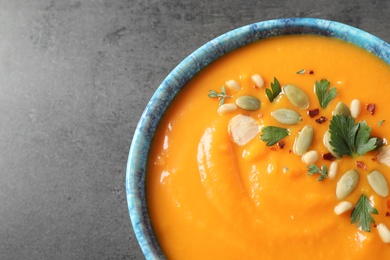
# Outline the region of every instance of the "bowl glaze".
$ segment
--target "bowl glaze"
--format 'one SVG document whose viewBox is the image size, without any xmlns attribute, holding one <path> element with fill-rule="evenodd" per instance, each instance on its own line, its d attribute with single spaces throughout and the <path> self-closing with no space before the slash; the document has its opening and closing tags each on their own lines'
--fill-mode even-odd
<svg viewBox="0 0 390 260">
<path fill-rule="evenodd" d="M 258 22 L 230 31 L 208 42 L 184 59 L 165 79 L 157 89 L 147 105 L 141 117 L 134 133 L 129 153 L 126 174 L 126 190 L 129 214 L 136 237 L 146 259 L 166 259 L 158 243 L 150 223 L 145 197 L 145 176 L 147 159 L 152 139 L 157 126 L 167 107 L 175 96 L 191 78 L 203 68 L 228 52 L 253 42 L 275 36 L 295 34 L 311 34 L 337 38 L 357 45 L 373 53 L 390 65 L 390 45 L 382 40 L 364 31 L 348 25 L 333 21 L 311 18 L 287 18 Z"/>
</svg>

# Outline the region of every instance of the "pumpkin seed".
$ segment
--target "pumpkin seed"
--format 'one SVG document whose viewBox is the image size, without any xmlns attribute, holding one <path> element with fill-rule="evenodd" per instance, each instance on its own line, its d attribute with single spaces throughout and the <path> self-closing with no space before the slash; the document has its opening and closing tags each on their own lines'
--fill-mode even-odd
<svg viewBox="0 0 390 260">
<path fill-rule="evenodd" d="M 334 213 L 335 211 L 336 215 L 340 215 L 349 210 L 352 209 L 353 205 L 351 202 L 345 201 L 340 202 L 334 209 Z"/>
<path fill-rule="evenodd" d="M 298 134 L 298 135 L 295 140 L 293 147 L 293 149 L 294 153 L 300 156 L 301 156 L 306 152 L 307 152 L 311 145 L 313 141 L 314 133 L 314 131 L 313 127 L 306 125 Z"/>
<path fill-rule="evenodd" d="M 345 173 L 344 174 L 337 183 L 336 188 L 336 197 L 340 200 L 344 199 L 346 197 L 353 192 L 357 185 L 359 180 L 359 174 L 355 169 L 351 169 Z"/>
<path fill-rule="evenodd" d="M 296 111 L 289 109 L 284 109 L 284 108 L 276 110 L 270 114 L 280 123 L 289 125 L 293 125 L 299 123 L 302 119 L 300 115 Z"/>
<path fill-rule="evenodd" d="M 350 109 L 342 102 L 340 102 L 336 105 L 333 115 L 342 115 L 346 117 L 352 116 L 351 115 Z"/>
<path fill-rule="evenodd" d="M 332 155 L 336 158 L 340 158 L 340 155 L 338 154 L 334 151 L 334 147 L 330 144 L 330 134 L 329 130 L 327 130 L 324 135 L 323 140 L 323 142 L 325 146 Z"/>
<path fill-rule="evenodd" d="M 383 197 L 387 197 L 389 194 L 389 188 L 386 180 L 383 174 L 377 170 L 374 170 L 368 174 L 367 178 L 370 185 L 377 194 Z"/>
<path fill-rule="evenodd" d="M 289 84 L 285 86 L 284 85 L 283 90 L 286 96 L 293 105 L 301 109 L 307 109 L 309 106 L 309 100 L 307 94 L 301 89 L 293 85 Z"/>
<path fill-rule="evenodd" d="M 251 111 L 258 110 L 260 107 L 260 101 L 258 98 L 251 96 L 241 96 L 237 98 L 236 101 L 237 106 L 245 110 L 249 110 Z"/>
</svg>

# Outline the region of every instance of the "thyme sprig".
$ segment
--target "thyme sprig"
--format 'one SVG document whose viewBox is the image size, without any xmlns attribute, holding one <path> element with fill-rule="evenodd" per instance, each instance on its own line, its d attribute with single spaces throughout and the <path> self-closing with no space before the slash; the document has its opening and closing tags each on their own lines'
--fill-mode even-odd
<svg viewBox="0 0 390 260">
<path fill-rule="evenodd" d="M 208 97 L 213 98 L 218 98 L 220 102 L 219 101 L 219 105 L 223 105 L 225 101 L 226 98 L 228 98 L 232 97 L 226 94 L 226 90 L 225 86 L 222 86 L 221 91 L 222 92 L 218 92 L 213 90 L 209 90 L 209 92 Z"/>
</svg>

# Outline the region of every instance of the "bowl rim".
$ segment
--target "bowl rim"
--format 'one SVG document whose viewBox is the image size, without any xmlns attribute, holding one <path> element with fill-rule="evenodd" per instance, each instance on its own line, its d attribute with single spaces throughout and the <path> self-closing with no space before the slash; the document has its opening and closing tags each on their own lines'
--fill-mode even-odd
<svg viewBox="0 0 390 260">
<path fill-rule="evenodd" d="M 129 213 L 133 229 L 137 240 L 146 259 L 165 259 L 164 255 L 154 234 L 147 211 L 145 193 L 145 175 L 147 158 L 154 131 L 170 102 L 185 84 L 197 73 L 203 68 L 225 54 L 252 42 L 275 36 L 294 34 L 308 34 L 321 35 L 340 39 L 354 44 L 371 52 L 390 65 L 390 45 L 381 39 L 367 32 L 352 26 L 335 21 L 317 18 L 281 18 L 279 19 L 267 20 L 249 24 L 227 32 L 209 41 L 189 55 L 172 70 L 155 91 L 145 108 L 134 132 L 128 156 L 126 171 L 126 193 Z"/>
</svg>

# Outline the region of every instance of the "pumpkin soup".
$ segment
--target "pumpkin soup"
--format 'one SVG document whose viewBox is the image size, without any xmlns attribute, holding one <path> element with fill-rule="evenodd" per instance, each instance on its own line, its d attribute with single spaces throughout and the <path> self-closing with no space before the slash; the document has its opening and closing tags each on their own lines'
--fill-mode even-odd
<svg viewBox="0 0 390 260">
<path fill-rule="evenodd" d="M 149 154 L 146 181 L 147 204 L 153 229 L 167 259 L 390 259 L 390 202 L 388 187 L 390 175 L 390 151 L 386 139 L 390 137 L 390 67 L 375 56 L 358 47 L 337 39 L 311 35 L 292 35 L 265 39 L 233 51 L 212 63 L 195 76 L 177 95 L 160 122 Z"/>
</svg>

